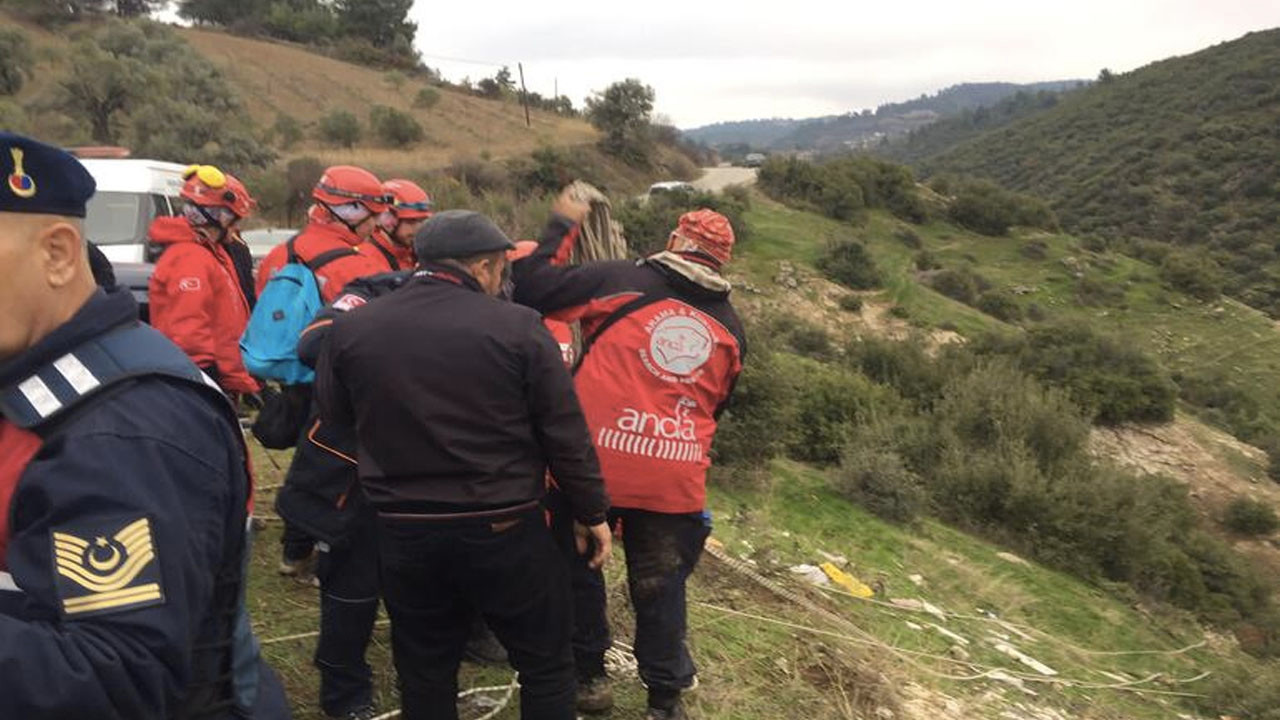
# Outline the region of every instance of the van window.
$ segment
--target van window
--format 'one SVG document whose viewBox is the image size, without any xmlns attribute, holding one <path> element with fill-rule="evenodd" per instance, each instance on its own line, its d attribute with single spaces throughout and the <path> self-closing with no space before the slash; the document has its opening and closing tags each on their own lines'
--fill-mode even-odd
<svg viewBox="0 0 1280 720">
<path fill-rule="evenodd" d="M 97 192 L 88 202 L 85 224 L 87 238 L 100 245 L 139 244 L 144 242 L 147 230 L 155 217 L 173 215 L 176 209 L 165 196 L 127 192 Z"/>
</svg>

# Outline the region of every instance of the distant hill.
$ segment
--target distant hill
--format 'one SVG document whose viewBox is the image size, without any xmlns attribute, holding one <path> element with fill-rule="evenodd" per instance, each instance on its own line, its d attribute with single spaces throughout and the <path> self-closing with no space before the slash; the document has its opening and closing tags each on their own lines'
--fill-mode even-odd
<svg viewBox="0 0 1280 720">
<path fill-rule="evenodd" d="M 880 144 L 873 149 L 875 153 L 900 162 L 914 163 L 954 147 L 986 131 L 1004 126 L 1021 119 L 1056 106 L 1062 97 L 1062 93 L 1049 90 L 1030 91 L 1021 90 L 995 103 L 963 111 L 933 123 L 910 131 L 905 135 Z"/>
<path fill-rule="evenodd" d="M 1000 83 L 969 83 L 957 85 L 908 101 L 881 105 L 877 110 L 805 119 L 765 119 L 718 123 L 684 131 L 689 139 L 715 147 L 742 144 L 761 150 L 832 150 L 878 142 L 887 137 L 896 137 L 944 118 L 983 106 L 992 105 L 1019 92 L 1055 92 L 1075 88 L 1083 81 L 1068 80 L 1028 84 Z"/>
<path fill-rule="evenodd" d="M 1068 230 L 1114 238 L 1138 238 L 1205 249 L 1209 254 L 1194 261 L 1209 276 L 1225 273 L 1225 291 L 1247 303 L 1280 314 L 1280 244 L 1275 233 L 1280 216 L 1280 82 L 1280 28 L 1259 32 L 1189 55 L 1158 62 L 1128 73 L 1106 77 L 1088 89 L 1064 96 L 1053 107 L 968 139 L 957 135 L 958 144 L 914 160 L 926 174 L 955 173 L 986 176 L 1014 189 L 1032 192 L 1049 200 Z M 1145 256 L 1159 261 L 1160 248 L 1138 245 Z"/>
</svg>

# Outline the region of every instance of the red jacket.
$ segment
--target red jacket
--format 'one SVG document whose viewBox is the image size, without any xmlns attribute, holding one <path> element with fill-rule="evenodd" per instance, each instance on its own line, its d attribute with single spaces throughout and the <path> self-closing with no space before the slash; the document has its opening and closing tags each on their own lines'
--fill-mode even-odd
<svg viewBox="0 0 1280 720">
<path fill-rule="evenodd" d="M 585 343 L 574 380 L 614 506 L 670 513 L 690 513 L 704 510 L 706 472 L 710 464 L 709 452 L 719 417 L 741 372 L 745 343 L 742 326 L 729 301 L 729 285 L 719 275 L 687 258 L 665 252 L 641 262 L 617 261 L 556 268 L 554 255 L 573 239 L 562 222 L 552 221 L 537 252 L 513 265 L 516 301 L 544 312 L 549 319 L 570 322 L 580 319 Z"/>
<path fill-rule="evenodd" d="M 151 242 L 167 246 L 160 258 L 149 283 L 150 316 L 152 325 L 180 347 L 199 367 L 216 369 L 218 383 L 229 393 L 257 392 L 259 385 L 246 371 L 241 358 L 239 342 L 249 318 L 249 306 L 241 290 L 232 259 L 221 244 L 208 242 L 198 236 L 187 221 L 179 217 L 162 217 L 156 219 L 148 231 Z"/>
<path fill-rule="evenodd" d="M 333 302 L 346 285 L 359 278 L 385 271 L 385 262 L 379 261 L 357 251 L 348 257 L 341 257 L 326 264 L 315 273 L 323 301 L 327 304 Z M 330 250 L 344 248 L 356 249 L 362 242 L 360 238 L 341 224 L 311 222 L 295 237 L 295 249 L 302 261 L 308 261 Z M 261 295 L 267 282 L 273 274 L 287 263 L 287 250 L 283 242 L 271 250 L 259 267 L 257 282 L 257 294 Z"/>
<path fill-rule="evenodd" d="M 405 271 L 414 269 L 417 263 L 414 249 L 410 246 L 404 246 L 392 240 L 382 229 L 374 231 L 370 238 L 358 247 L 359 251 L 377 262 L 381 268 L 381 272 L 388 272 Z"/>
</svg>

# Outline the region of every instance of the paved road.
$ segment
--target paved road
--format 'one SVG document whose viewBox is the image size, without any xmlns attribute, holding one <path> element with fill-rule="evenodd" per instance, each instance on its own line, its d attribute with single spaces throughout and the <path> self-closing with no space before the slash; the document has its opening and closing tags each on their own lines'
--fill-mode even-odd
<svg viewBox="0 0 1280 720">
<path fill-rule="evenodd" d="M 755 184 L 757 172 L 755 168 L 731 167 L 703 168 L 703 175 L 692 183 L 697 189 L 717 192 L 722 191 L 726 186 L 737 184 Z"/>
</svg>

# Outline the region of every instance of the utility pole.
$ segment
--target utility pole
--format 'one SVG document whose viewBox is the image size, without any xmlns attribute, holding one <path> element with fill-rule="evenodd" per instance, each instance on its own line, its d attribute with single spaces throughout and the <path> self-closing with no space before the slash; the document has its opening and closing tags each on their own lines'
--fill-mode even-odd
<svg viewBox="0 0 1280 720">
<path fill-rule="evenodd" d="M 518 63 L 521 85 L 521 93 L 527 127 L 531 127 L 530 112 L 529 110 L 527 88 L 526 87 L 522 63 Z"/>
</svg>

